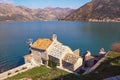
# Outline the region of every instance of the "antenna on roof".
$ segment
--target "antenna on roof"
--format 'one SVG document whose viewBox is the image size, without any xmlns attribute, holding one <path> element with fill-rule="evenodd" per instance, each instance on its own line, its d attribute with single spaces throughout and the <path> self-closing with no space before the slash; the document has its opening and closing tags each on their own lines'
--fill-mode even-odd
<svg viewBox="0 0 120 80">
<path fill-rule="evenodd" d="M 32 45 L 33 39 L 29 38 L 28 40 L 27 38 L 27 43 L 30 47 Z"/>
<path fill-rule="evenodd" d="M 29 51 L 31 54 L 31 47 L 33 40 L 34 39 L 28 38 L 30 39 L 26 39 L 28 40 L 26 41 L 29 46 Z"/>
</svg>

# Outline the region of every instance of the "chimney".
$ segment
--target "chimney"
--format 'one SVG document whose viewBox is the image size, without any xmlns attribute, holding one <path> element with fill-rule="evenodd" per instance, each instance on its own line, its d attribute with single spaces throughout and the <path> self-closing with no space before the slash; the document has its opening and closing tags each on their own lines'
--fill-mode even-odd
<svg viewBox="0 0 120 80">
<path fill-rule="evenodd" d="M 53 41 L 57 41 L 57 35 L 55 34 L 53 34 L 52 39 Z"/>
</svg>

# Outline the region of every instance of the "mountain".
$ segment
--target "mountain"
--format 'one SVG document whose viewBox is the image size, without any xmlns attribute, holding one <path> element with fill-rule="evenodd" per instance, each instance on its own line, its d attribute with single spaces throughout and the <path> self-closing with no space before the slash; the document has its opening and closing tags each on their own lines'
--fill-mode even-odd
<svg viewBox="0 0 120 80">
<path fill-rule="evenodd" d="M 17 6 L 10 4 L 4 4 L 0 3 L 0 21 L 19 21 L 34 20 L 57 20 L 64 17 L 74 11 L 74 9 L 66 8 L 58 8 L 60 7 L 54 8 L 49 7 L 42 9 L 32 9 L 22 6 Z"/>
<path fill-rule="evenodd" d="M 120 21 L 120 0 L 91 0 L 93 1 L 89 2 L 76 10 L 72 13 L 62 19 L 63 20 L 75 20 L 90 21 Z"/>
</svg>

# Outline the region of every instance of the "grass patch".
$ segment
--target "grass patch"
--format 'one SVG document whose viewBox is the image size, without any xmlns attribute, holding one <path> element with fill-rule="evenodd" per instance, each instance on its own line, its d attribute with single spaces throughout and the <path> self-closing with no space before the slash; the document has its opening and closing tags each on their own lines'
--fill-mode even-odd
<svg viewBox="0 0 120 80">
<path fill-rule="evenodd" d="M 58 64 L 50 60 L 48 60 L 48 66 L 52 68 L 56 68 L 57 65 Z"/>
<path fill-rule="evenodd" d="M 120 66 L 120 53 L 116 52 L 111 52 L 113 51 L 109 52 L 108 56 L 107 54 L 107 59 L 112 61 L 109 63 L 114 66 Z"/>
<path fill-rule="evenodd" d="M 95 77 L 96 79 L 94 80 L 101 80 L 105 78 L 113 76 L 120 75 L 120 69 L 119 71 L 120 67 L 120 53 L 114 52 L 109 52 L 106 57 L 106 60 L 94 71 L 87 75 L 87 77 L 88 77 L 92 79 L 91 77 Z"/>
<path fill-rule="evenodd" d="M 107 55 L 108 58 L 113 58 L 120 57 L 120 53 L 118 52 L 114 52 L 110 51 Z"/>
<path fill-rule="evenodd" d="M 62 75 L 66 75 L 69 73 L 59 69 L 51 69 L 47 68 L 44 66 L 39 66 L 41 67 L 36 67 L 25 72 L 21 73 L 18 74 L 10 78 L 6 79 L 7 80 L 18 80 L 24 78 L 31 78 L 33 80 L 53 80 L 51 79 L 56 78 L 60 76 L 60 75 L 64 76 Z"/>
<path fill-rule="evenodd" d="M 7 79 L 5 80 L 18 80 L 22 78 L 29 78 L 33 80 L 101 80 L 105 78 L 113 76 L 120 75 L 120 53 L 113 52 L 109 52 L 106 57 L 106 60 L 95 70 L 89 74 L 85 75 L 77 75 L 79 76 L 72 74 L 71 74 L 62 70 L 58 69 L 54 68 L 56 69 L 51 69 L 44 67 L 46 66 L 37 67 L 22 73 L 20 73 L 17 75 Z"/>
</svg>

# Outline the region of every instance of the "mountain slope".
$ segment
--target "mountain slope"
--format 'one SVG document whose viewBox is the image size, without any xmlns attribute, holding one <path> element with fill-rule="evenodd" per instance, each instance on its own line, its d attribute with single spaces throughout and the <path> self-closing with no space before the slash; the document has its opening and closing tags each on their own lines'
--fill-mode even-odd
<svg viewBox="0 0 120 80">
<path fill-rule="evenodd" d="M 32 9 L 25 7 L 21 6 L 17 6 L 10 4 L 1 4 L 0 2 L 0 21 L 21 21 L 25 20 L 23 21 L 30 20 L 56 20 L 60 18 L 64 17 L 70 13 L 74 11 L 74 9 L 66 8 L 52 8 L 48 7 L 43 9 Z"/>
<path fill-rule="evenodd" d="M 70 14 L 64 18 L 62 19 L 65 20 L 84 20 L 89 21 L 93 21 L 97 20 L 95 21 L 101 21 L 99 20 L 104 21 L 109 21 L 113 20 L 113 21 L 117 20 L 115 21 L 120 21 L 120 0 L 92 0 L 92 1 L 84 5 L 78 9 L 74 12 Z"/>
</svg>

